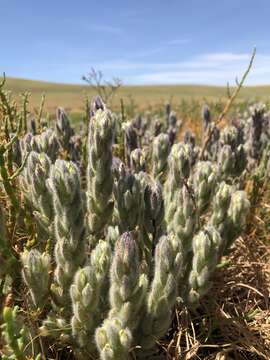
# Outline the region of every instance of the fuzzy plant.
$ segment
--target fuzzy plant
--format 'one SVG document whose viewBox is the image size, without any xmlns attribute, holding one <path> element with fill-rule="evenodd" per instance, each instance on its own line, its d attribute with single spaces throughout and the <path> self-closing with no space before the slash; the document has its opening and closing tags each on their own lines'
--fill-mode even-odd
<svg viewBox="0 0 270 360">
<path fill-rule="evenodd" d="M 191 194 L 190 189 L 185 185 L 176 193 L 174 201 L 176 210 L 171 219 L 167 224 L 167 230 L 172 233 L 177 237 L 181 250 L 182 258 L 181 269 L 183 273 L 188 263 L 188 258 L 191 248 L 192 239 L 197 229 L 198 225 L 198 214 L 195 201 L 194 200 L 193 194 Z M 176 206 L 177 204 L 181 204 L 181 206 Z"/>
<path fill-rule="evenodd" d="M 34 151 L 31 151 L 26 165 L 21 176 L 21 183 L 27 203 L 34 215 L 37 222 L 39 235 L 40 239 L 47 240 L 53 236 L 53 220 L 54 219 L 52 195 L 48 189 L 47 180 L 49 178 L 52 164 L 50 158 L 44 153 L 38 153 Z"/>
<path fill-rule="evenodd" d="M 169 167 L 168 174 L 164 187 L 165 213 L 165 219 L 168 225 L 171 223 L 178 206 L 176 199 L 177 194 L 182 188 L 186 182 L 190 174 L 190 149 L 189 145 L 179 144 L 173 145 L 169 158 L 168 163 Z"/>
<path fill-rule="evenodd" d="M 211 218 L 211 223 L 219 232 L 222 236 L 225 234 L 227 225 L 226 223 L 228 211 L 231 201 L 233 187 L 229 185 L 224 182 L 221 182 L 213 200 L 213 210 Z"/>
<path fill-rule="evenodd" d="M 134 150 L 133 150 L 130 155 L 130 166 L 132 170 L 136 173 L 140 172 L 141 171 L 145 171 L 146 169 L 146 156 L 145 151 L 144 151 L 139 148 Z"/>
<path fill-rule="evenodd" d="M 196 143 L 196 138 L 194 133 L 188 129 L 187 129 L 184 134 L 183 141 L 185 144 L 189 144 L 190 146 L 194 148 Z"/>
<path fill-rule="evenodd" d="M 21 155 L 30 152 L 32 150 L 33 150 L 32 144 L 34 137 L 34 135 L 30 132 L 28 132 L 25 136 L 19 139 L 20 149 Z"/>
<path fill-rule="evenodd" d="M 228 250 L 234 241 L 241 233 L 245 229 L 247 215 L 249 214 L 250 208 L 250 203 L 248 199 L 247 200 L 247 195 L 245 191 L 237 191 L 233 193 L 228 211 L 228 222 L 229 226 L 228 229 L 225 229 L 226 248 Z"/>
<path fill-rule="evenodd" d="M 152 259 L 154 250 L 158 239 L 164 230 L 163 228 L 164 212 L 164 202 L 161 184 L 145 172 L 141 172 L 135 175 L 131 174 L 128 178 L 132 187 L 128 190 L 124 190 L 128 200 L 129 197 L 132 205 L 137 203 L 134 201 L 141 201 L 137 206 L 137 212 L 126 211 L 126 214 L 132 213 L 133 217 L 123 217 L 125 213 L 124 209 L 127 204 L 120 203 L 119 209 L 122 209 L 119 214 L 117 207 L 115 212 L 116 218 L 120 219 L 118 215 L 122 216 L 122 220 L 126 220 L 126 228 L 119 226 L 118 232 L 122 233 L 125 229 L 130 230 L 137 229 L 137 240 L 139 247 L 140 255 L 144 270 L 147 273 L 151 272 L 153 263 Z M 110 233 L 115 237 L 117 233 L 114 228 L 114 236 L 110 227 Z M 121 224 L 121 219 L 117 222 Z M 117 185 L 121 185 L 119 181 Z M 119 187 L 117 191 L 121 191 Z"/>
<path fill-rule="evenodd" d="M 242 174 L 246 167 L 247 163 L 247 155 L 244 146 L 242 142 L 242 137 L 240 133 L 242 129 L 239 129 L 234 126 L 229 126 L 224 129 L 221 133 L 220 142 L 220 151 L 218 157 L 219 176 L 221 180 L 225 180 L 231 178 L 238 177 Z"/>
<path fill-rule="evenodd" d="M 165 178 L 165 174 L 167 169 L 167 163 L 169 154 L 171 149 L 171 145 L 169 137 L 169 135 L 162 133 L 158 135 L 158 136 L 154 138 L 152 148 L 152 172 L 154 177 L 157 178 Z"/>
<path fill-rule="evenodd" d="M 248 134 L 247 135 L 248 140 L 247 141 L 247 146 L 248 152 L 250 157 L 256 160 L 260 158 L 262 148 L 262 144 L 261 139 L 263 127 L 265 120 L 265 105 L 261 103 L 257 104 L 256 104 L 250 108 L 251 116 L 249 127 L 247 127 Z"/>
<path fill-rule="evenodd" d="M 110 309 L 108 317 L 104 322 L 96 331 L 96 342 L 102 359 L 126 359 L 131 343 L 131 332 L 138 326 L 140 312 L 143 306 L 146 294 L 148 282 L 147 277 L 142 272 L 140 268 L 139 253 L 137 245 L 132 232 L 126 232 L 118 240 L 115 247 L 115 252 L 110 271 L 110 288 L 109 292 L 110 304 Z M 125 342 L 122 341 L 124 335 L 126 337 Z"/>
<path fill-rule="evenodd" d="M 125 327 L 121 320 L 117 318 L 110 319 L 106 319 L 102 325 L 102 326 L 97 329 L 95 335 L 95 339 L 99 352 L 101 360 L 126 360 L 128 357 L 128 353 L 132 343 L 132 335 L 128 327 Z"/>
<path fill-rule="evenodd" d="M 144 300 L 148 283 L 147 279 L 140 266 L 139 249 L 134 235 L 130 232 L 126 232 L 120 236 L 119 240 L 116 242 L 114 255 L 110 270 L 110 288 L 109 292 L 110 304 L 109 318 L 113 318 L 117 317 L 121 320 L 123 325 L 129 327 L 132 331 L 138 323 L 139 314 Z"/>
<path fill-rule="evenodd" d="M 92 102 L 91 100 L 91 105 L 89 109 L 89 116 L 91 119 L 94 115 L 95 117 L 96 112 L 99 110 L 105 111 L 107 109 L 106 105 L 103 101 L 100 95 L 93 97 Z"/>
<path fill-rule="evenodd" d="M 171 112 L 171 103 L 167 101 L 164 105 L 165 119 L 165 120 L 167 124 L 168 127 L 169 124 L 169 119 Z"/>
<path fill-rule="evenodd" d="M 65 112 L 63 108 L 59 107 L 56 112 L 56 123 L 55 130 L 61 149 L 63 153 L 62 156 L 75 162 L 76 164 L 81 165 L 80 156 L 81 158 L 81 137 L 77 134 L 76 136 L 73 129 L 70 124 L 70 121 Z"/>
<path fill-rule="evenodd" d="M 214 272 L 223 255 L 228 253 L 233 243 L 244 229 L 250 205 L 246 193 L 240 190 L 245 185 L 244 156 L 248 150 L 245 124 L 230 126 L 218 133 L 211 122 L 209 109 L 204 113 L 205 136 L 212 134 L 201 162 L 194 156 L 196 147 L 193 135 L 187 132 L 183 143 L 177 143 L 179 124 L 174 113 L 167 107 L 166 114 L 138 116 L 129 121 L 124 110 L 120 115 L 113 115 L 100 98 L 96 96 L 90 107 L 87 101 L 85 118 L 89 125 L 88 137 L 81 138 L 86 150 L 83 158 L 73 156 L 70 151 L 75 141 L 67 118 L 62 109 L 58 109 L 56 130 L 38 127 L 37 134 L 27 134 L 21 142 L 22 159 L 30 152 L 27 162 L 12 175 L 6 177 L 16 186 L 15 195 L 22 193 L 22 212 L 13 218 L 7 210 L 7 221 L 0 206 L 0 261 L 4 264 L 0 271 L 0 286 L 13 292 L 14 283 L 13 264 L 19 263 L 19 295 L 13 300 L 22 307 L 22 311 L 5 306 L 2 329 L 4 345 L 0 351 L 8 359 L 25 359 L 39 357 L 50 358 L 54 349 L 71 351 L 75 359 L 125 360 L 138 356 L 143 359 L 156 357 L 156 340 L 168 335 L 175 304 L 180 302 L 191 308 L 198 306 L 211 286 Z M 2 196 L 4 206 L 9 210 L 9 198 Z M 269 162 L 269 153 L 265 153 L 262 167 Z M 30 235 L 35 237 L 35 244 L 25 240 Z M 50 247 L 44 246 L 44 239 L 51 240 Z M 21 222 L 24 212 L 28 218 Z M 28 219 L 32 211 L 33 221 Z M 15 176 L 19 176 L 18 187 Z M 77 147 L 81 148 L 79 137 Z M 7 281 L 11 277 L 11 287 Z M 26 314 L 26 305 L 30 315 Z"/>
<path fill-rule="evenodd" d="M 198 211 L 200 216 L 208 207 L 214 192 L 215 188 L 217 179 L 217 170 L 215 165 L 208 161 L 201 161 L 196 164 L 196 167 L 192 178 L 193 180 L 193 184 L 194 194 L 196 202 L 197 211 Z"/>
<path fill-rule="evenodd" d="M 179 280 L 179 272 L 181 265 L 181 254 L 177 238 L 173 234 L 161 237 L 157 245 L 155 252 L 155 266 L 154 275 L 150 289 L 147 295 L 146 302 L 141 314 L 139 326 L 137 330 L 138 343 L 146 350 L 150 349 L 154 346 L 156 339 L 164 335 L 168 329 L 171 321 L 171 311 L 176 301 L 176 297 L 178 292 Z"/>
<path fill-rule="evenodd" d="M 263 152 L 267 147 L 269 143 L 270 139 L 270 115 L 269 111 L 266 113 L 265 113 L 263 125 L 261 136 L 261 140 L 260 138 L 261 144 L 261 152 L 260 156 L 261 156 Z"/>
<path fill-rule="evenodd" d="M 218 154 L 219 150 L 219 145 L 220 131 L 218 127 L 210 120 L 212 120 L 211 113 L 209 106 L 206 103 L 202 108 L 201 116 L 202 120 L 202 132 L 201 137 L 203 140 L 207 138 L 207 136 L 209 136 L 209 140 L 207 143 L 204 154 L 204 160 L 216 161 L 217 159 Z"/>
<path fill-rule="evenodd" d="M 211 121 L 211 115 L 209 106 L 205 104 L 202 108 L 202 117 L 203 131 L 203 135 L 207 131 Z"/>
<path fill-rule="evenodd" d="M 44 153 L 50 158 L 52 162 L 55 162 L 59 152 L 59 142 L 56 134 L 54 130 L 49 128 L 38 134 L 34 135 L 30 132 L 25 135 L 20 141 L 20 148 L 22 155 L 24 155 L 32 150 L 38 153 Z"/>
<path fill-rule="evenodd" d="M 140 115 L 138 115 L 132 122 L 133 127 L 136 129 L 137 134 L 138 138 L 138 142 L 140 145 L 141 147 L 142 138 L 144 137 L 147 125 L 145 119 Z"/>
<path fill-rule="evenodd" d="M 42 253 L 35 249 L 28 251 L 26 250 L 21 254 L 22 270 L 23 279 L 25 283 L 30 290 L 31 299 L 34 306 L 34 308 L 42 310 L 48 301 L 49 296 L 50 274 L 50 257 L 46 252 Z"/>
<path fill-rule="evenodd" d="M 107 229 L 106 236 L 106 240 L 112 247 L 113 249 L 114 245 L 119 237 L 120 233 L 119 234 L 119 229 L 117 225 L 109 225 Z"/>
<path fill-rule="evenodd" d="M 99 319 L 107 313 L 108 307 L 108 298 L 107 293 L 109 286 L 109 274 L 112 258 L 113 253 L 114 245 L 110 244 L 108 240 L 109 240 L 107 235 L 105 240 L 100 240 L 95 249 L 91 252 L 90 261 L 90 265 L 95 269 L 97 280 L 100 285 L 100 296 L 98 310 L 99 308 Z M 117 238 L 119 238 L 119 233 Z"/>
<path fill-rule="evenodd" d="M 132 122 L 128 122 L 123 124 L 124 136 L 124 142 L 126 161 L 128 166 L 130 166 L 131 162 L 130 155 L 131 157 L 131 152 L 137 148 L 138 148 L 138 136 L 136 128 L 133 126 Z"/>
<path fill-rule="evenodd" d="M 235 163 L 235 158 L 231 148 L 229 145 L 224 145 L 221 149 L 218 156 L 218 164 L 219 176 L 221 179 L 225 179 L 229 178 L 234 171 Z"/>
<path fill-rule="evenodd" d="M 237 148 L 243 141 L 241 129 L 233 125 L 231 125 L 226 127 L 221 131 L 220 142 L 220 146 L 229 145 L 231 148 L 233 152 L 237 150 Z"/>
<path fill-rule="evenodd" d="M 139 174 L 134 174 L 129 170 L 125 168 L 124 164 L 121 164 L 118 171 L 118 177 L 115 181 L 114 187 L 115 209 L 115 213 L 114 217 L 117 219 L 117 223 L 119 227 L 121 234 L 128 230 L 130 231 L 135 229 L 137 225 L 141 224 L 143 220 L 144 208 L 144 196 L 145 184 L 142 180 Z"/>
<path fill-rule="evenodd" d="M 208 291 L 211 285 L 211 277 L 218 263 L 219 259 L 219 255 L 218 250 L 222 241 L 219 232 L 212 226 L 205 226 L 199 233 L 195 235 L 192 241 L 192 250 L 194 255 L 192 261 L 191 270 L 188 279 L 188 284 L 187 297 L 186 302 L 191 305 L 198 305 L 199 301 L 204 294 Z"/>
<path fill-rule="evenodd" d="M 48 155 L 52 162 L 54 162 L 57 158 L 59 150 L 59 144 L 58 139 L 55 133 L 52 129 L 49 128 L 40 134 L 33 137 L 32 138 L 30 145 L 32 150 L 33 150 L 39 153 L 44 153 Z"/>
<path fill-rule="evenodd" d="M 247 153 L 248 157 L 248 171 L 254 171 L 258 165 L 262 157 L 265 150 L 268 147 L 270 139 L 270 119 L 269 112 L 266 111 L 266 106 L 262 103 L 258 103 L 250 107 L 251 118 L 246 119 L 246 121 L 244 130 L 245 134 L 245 149 Z"/>
<path fill-rule="evenodd" d="M 168 125 L 167 132 L 171 146 L 175 143 L 176 138 L 181 126 L 181 121 L 179 120 L 177 120 L 176 113 L 172 111 L 171 110 L 168 120 Z"/>
<path fill-rule="evenodd" d="M 210 221 L 211 225 L 215 227 L 220 234 L 222 241 L 219 251 L 220 256 L 226 251 L 227 251 L 233 242 L 241 232 L 244 228 L 247 215 L 249 211 L 250 205 L 245 192 L 240 190 L 236 191 L 234 187 L 225 183 L 226 182 L 221 182 L 215 196 L 213 200 L 213 210 L 212 215 Z"/>
<path fill-rule="evenodd" d="M 114 134 L 114 124 L 112 116 L 109 110 L 98 109 L 90 121 L 89 125 L 88 148 L 87 190 L 88 225 L 91 237 L 92 246 L 98 242 L 99 238 L 104 237 L 104 227 L 110 220 L 114 206 L 112 198 L 113 181 L 112 172 L 112 145 Z"/>
<path fill-rule="evenodd" d="M 73 314 L 71 319 L 72 333 L 76 347 L 77 353 L 83 353 L 83 356 L 88 357 L 95 351 L 94 334 L 96 328 L 102 320 L 102 315 L 108 309 L 107 296 L 109 268 L 111 261 L 111 249 L 107 242 L 101 239 L 96 247 L 93 251 L 92 251 L 89 264 L 76 272 L 73 283 L 70 289 L 70 293 L 72 301 L 72 312 Z"/>
<path fill-rule="evenodd" d="M 268 143 L 265 148 L 263 152 L 258 166 L 255 171 L 254 175 L 259 181 L 263 179 L 268 179 L 270 175 L 270 143 Z"/>
<path fill-rule="evenodd" d="M 75 164 L 71 162 L 67 162 L 63 160 L 57 160 L 51 170 L 50 176 L 48 180 L 49 189 L 52 194 L 54 209 L 54 231 L 56 243 L 54 252 L 56 267 L 54 273 L 54 279 L 51 289 L 53 296 L 53 301 L 59 313 L 70 314 L 71 300 L 69 294 L 69 288 L 73 280 L 74 275 L 80 266 L 84 263 L 85 257 L 85 229 L 80 177 L 79 171 Z"/>
<path fill-rule="evenodd" d="M 214 202 L 212 215 L 208 222 L 192 239 L 192 260 L 191 265 L 188 269 L 187 283 L 181 296 L 189 307 L 198 306 L 200 300 L 207 292 L 211 286 L 211 278 L 223 254 L 227 252 L 235 239 L 238 237 L 245 227 L 247 214 L 248 214 L 250 205 L 245 193 L 242 191 L 237 191 L 231 186 L 223 182 L 219 186 L 218 190 L 214 198 Z"/>
<path fill-rule="evenodd" d="M 181 240 L 181 252 L 185 266 L 182 267 L 181 273 L 186 275 L 179 276 L 183 282 L 183 286 L 180 290 L 180 296 L 185 303 L 191 307 L 198 306 L 201 298 L 208 291 L 211 286 L 211 278 L 223 254 L 227 253 L 233 242 L 241 233 L 245 227 L 247 217 L 250 205 L 244 191 L 238 191 L 233 187 L 223 182 L 217 185 L 217 191 L 213 200 L 213 205 L 212 214 L 206 225 L 201 228 L 199 222 L 194 223 L 194 229 L 187 240 L 184 248 Z M 179 239 L 184 238 L 180 233 Z"/>
<path fill-rule="evenodd" d="M 31 134 L 34 135 L 38 134 L 37 133 L 37 128 L 35 119 L 31 119 L 30 122 L 30 129 L 29 129 Z"/>
<path fill-rule="evenodd" d="M 73 284 L 71 286 L 70 291 L 73 309 L 73 315 L 71 320 L 72 330 L 72 334 L 80 350 L 90 354 L 95 349 L 92 341 L 93 335 L 97 321 L 97 318 L 99 314 L 98 309 L 99 295 L 99 283 L 98 283 L 94 268 L 90 266 L 87 266 L 78 270 L 75 276 Z"/>
<path fill-rule="evenodd" d="M 70 145 L 69 152 L 71 161 L 73 161 L 81 167 L 83 162 L 82 155 L 83 151 L 82 150 L 82 138 L 80 135 L 76 134 L 72 136 L 70 140 Z"/>
<path fill-rule="evenodd" d="M 179 127 L 179 125 L 181 122 L 182 121 L 178 122 L 176 114 L 176 112 L 172 111 L 171 111 L 169 115 L 168 122 L 168 130 L 171 126 L 171 128 L 175 128 Z"/>
<path fill-rule="evenodd" d="M 160 237 L 162 229 L 162 225 L 164 218 L 164 201 L 161 184 L 150 176 L 148 176 L 145 174 L 141 174 L 141 176 L 144 176 L 145 182 L 144 205 L 144 212 L 143 223 L 144 228 L 147 232 L 151 239 L 152 246 L 155 246 L 158 238 Z"/>
<path fill-rule="evenodd" d="M 56 112 L 56 134 L 61 146 L 64 150 L 69 151 L 71 138 L 74 134 L 74 130 L 70 127 L 70 122 L 63 108 L 59 107 Z"/>
<path fill-rule="evenodd" d="M 196 146 L 196 138 L 194 133 L 189 130 L 185 130 L 183 141 L 185 145 L 186 144 L 190 146 L 191 167 L 192 166 L 196 163 L 196 162 L 199 155 L 199 151 L 200 151 L 199 147 Z"/>
<path fill-rule="evenodd" d="M 20 143 L 19 139 L 17 138 L 13 144 L 12 147 L 12 159 L 17 166 L 20 167 L 22 164 L 23 159 L 22 158 L 22 154 L 21 150 Z M 14 136 L 13 134 L 12 136 Z"/>
<path fill-rule="evenodd" d="M 163 124 L 158 117 L 155 117 L 153 120 L 153 125 L 150 127 L 152 128 L 151 131 L 152 136 L 156 137 L 157 136 L 162 132 L 163 128 Z"/>
<path fill-rule="evenodd" d="M 210 139 L 206 147 L 206 157 L 208 160 L 215 161 L 217 160 L 220 147 L 219 144 L 220 135 L 220 131 L 218 127 L 214 124 L 210 123 L 209 127 L 211 136 L 210 134 Z"/>
</svg>

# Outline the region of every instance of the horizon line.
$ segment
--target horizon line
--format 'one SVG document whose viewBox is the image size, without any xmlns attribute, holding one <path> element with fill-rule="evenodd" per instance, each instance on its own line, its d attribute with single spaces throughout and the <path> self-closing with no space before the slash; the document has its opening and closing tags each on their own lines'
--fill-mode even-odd
<svg viewBox="0 0 270 360">
<path fill-rule="evenodd" d="M 227 88 L 227 83 L 223 85 L 217 84 L 210 84 L 204 83 L 206 84 L 196 83 L 177 83 L 179 84 L 171 83 L 164 83 L 156 84 L 158 83 L 132 84 L 128 84 L 122 83 L 121 87 L 160 87 L 165 86 L 163 87 L 169 86 L 173 87 L 184 86 L 208 87 L 225 88 Z M 12 80 L 25 81 L 55 85 L 83 87 L 91 87 L 91 85 L 81 83 L 73 82 L 75 83 L 69 82 L 58 82 L 49 80 L 39 79 L 35 79 L 23 77 L 7 76 L 5 73 L 6 80 L 7 82 L 10 78 Z M 243 85 L 243 88 L 248 87 L 248 88 L 261 87 L 269 87 L 270 83 L 268 84 L 261 84 L 257 84 Z M 230 85 L 230 88 L 234 88 L 238 85 Z M 3 79 L 4 75 L 0 75 L 0 79 Z"/>
</svg>

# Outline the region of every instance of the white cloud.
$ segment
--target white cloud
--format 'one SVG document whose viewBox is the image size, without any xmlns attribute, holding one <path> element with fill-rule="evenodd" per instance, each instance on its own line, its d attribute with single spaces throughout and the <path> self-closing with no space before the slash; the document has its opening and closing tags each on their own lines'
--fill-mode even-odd
<svg viewBox="0 0 270 360">
<path fill-rule="evenodd" d="M 156 62 L 148 63 L 136 61 L 115 61 L 108 63 L 99 63 L 99 68 L 112 72 L 117 72 L 119 76 L 123 79 L 125 83 L 136 84 L 170 84 L 189 83 L 202 84 L 225 85 L 229 81 L 231 85 L 234 85 L 236 77 L 240 78 L 247 67 L 252 54 L 242 53 L 209 53 L 196 56 L 184 61 L 169 63 Z M 270 84 L 270 55 L 265 55 L 257 54 L 255 58 L 254 63 L 247 80 L 246 84 Z"/>
<path fill-rule="evenodd" d="M 4 67 L 8 75 L 67 82 L 79 82 L 83 73 L 87 73 L 91 67 L 103 71 L 105 80 L 116 76 L 123 80 L 124 84 L 199 84 L 220 85 L 224 86 L 228 82 L 234 86 L 236 77 L 241 78 L 248 65 L 251 55 L 247 53 L 206 53 L 191 57 L 182 61 L 172 62 L 151 61 L 147 62 L 145 58 L 139 58 L 129 59 L 124 57 L 109 61 L 92 63 L 89 56 L 77 57 L 76 62 L 71 58 L 66 58 L 64 63 L 49 63 L 45 70 L 40 71 L 40 64 L 38 60 L 21 64 L 16 73 L 9 67 Z M 246 83 L 248 85 L 270 84 L 270 54 L 261 54 L 257 53 L 253 66 L 248 76 Z M 157 55 L 152 57 L 157 59 Z M 67 80 L 67 73 L 69 77 Z"/>
</svg>

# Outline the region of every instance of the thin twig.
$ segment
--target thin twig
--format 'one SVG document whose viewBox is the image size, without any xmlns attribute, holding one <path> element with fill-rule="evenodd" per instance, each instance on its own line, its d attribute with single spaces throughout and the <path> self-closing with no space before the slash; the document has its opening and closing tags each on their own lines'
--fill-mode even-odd
<svg viewBox="0 0 270 360">
<path fill-rule="evenodd" d="M 45 100 L 45 93 L 43 93 L 42 96 L 40 105 L 37 117 L 38 130 L 41 131 L 41 120 L 43 112 Z"/>
<path fill-rule="evenodd" d="M 250 71 L 252 67 L 253 63 L 256 53 L 256 48 L 254 48 L 249 64 L 246 71 L 245 71 L 240 82 L 239 83 L 237 79 L 237 86 L 234 91 L 229 98 L 223 110 L 217 119 L 214 123 L 211 129 L 210 131 L 209 129 L 208 135 L 205 139 L 200 153 L 200 158 L 202 161 L 204 154 L 205 150 L 208 144 L 211 139 L 217 125 L 223 120 L 230 109 L 234 101 L 238 95 Z"/>
</svg>

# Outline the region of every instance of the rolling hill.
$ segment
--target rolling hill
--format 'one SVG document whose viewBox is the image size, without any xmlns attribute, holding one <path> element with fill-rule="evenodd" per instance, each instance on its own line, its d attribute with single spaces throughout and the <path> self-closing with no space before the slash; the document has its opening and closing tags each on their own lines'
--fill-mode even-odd
<svg viewBox="0 0 270 360">
<path fill-rule="evenodd" d="M 79 112 L 83 108 L 84 98 L 87 95 L 95 95 L 93 89 L 86 85 L 66 84 L 62 84 L 40 81 L 28 80 L 8 77 L 6 83 L 6 89 L 11 90 L 16 97 L 21 93 L 25 91 L 31 92 L 30 104 L 32 108 L 39 105 L 42 94 L 46 95 L 45 105 L 47 110 L 54 111 L 56 106 L 61 106 L 73 112 Z M 178 102 L 182 99 L 216 100 L 227 96 L 226 87 L 195 85 L 169 85 L 151 86 L 146 85 L 144 86 L 122 86 L 118 91 L 114 101 L 118 103 L 121 97 L 127 103 L 132 98 L 136 104 L 141 108 L 163 102 L 170 99 L 174 102 Z M 270 86 L 252 86 L 245 87 L 240 91 L 239 99 L 252 99 L 256 98 L 266 100 L 270 98 Z"/>
</svg>

